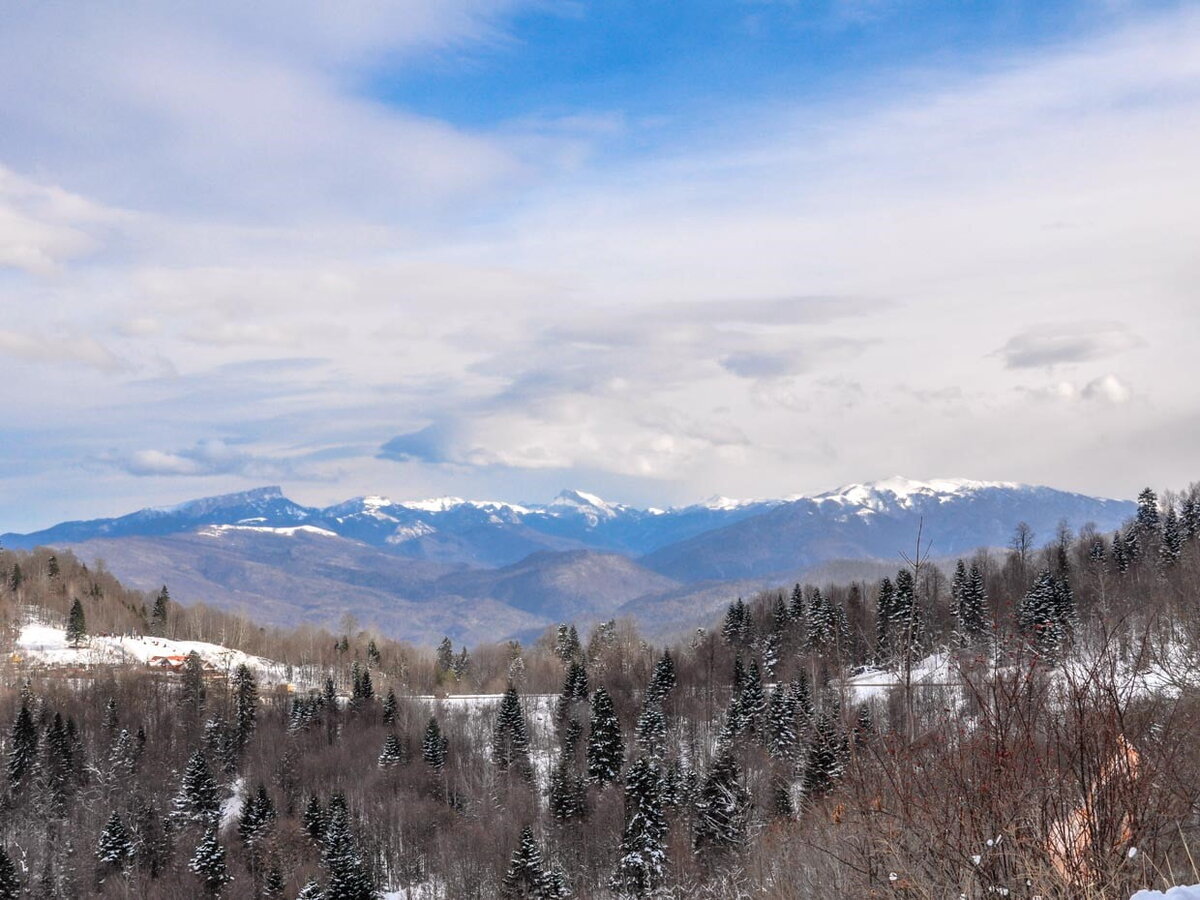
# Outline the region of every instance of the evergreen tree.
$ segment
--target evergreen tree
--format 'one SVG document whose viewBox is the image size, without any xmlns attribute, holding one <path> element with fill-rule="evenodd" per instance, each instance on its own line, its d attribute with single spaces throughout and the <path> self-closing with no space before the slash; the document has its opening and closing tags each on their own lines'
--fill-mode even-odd
<svg viewBox="0 0 1200 900">
<path fill-rule="evenodd" d="M 757 662 L 752 660 L 747 670 L 744 684 L 740 700 L 740 711 L 744 721 L 745 730 L 754 735 L 762 735 L 767 711 L 766 698 L 758 667 Z"/>
<path fill-rule="evenodd" d="M 436 773 L 441 773 L 445 765 L 448 745 L 448 741 L 442 734 L 437 718 L 432 716 L 427 725 L 422 742 L 422 758 L 432 771 Z"/>
<path fill-rule="evenodd" d="M 23 701 L 10 732 L 7 779 L 14 788 L 19 785 L 26 776 L 31 773 L 37 761 L 39 737 L 28 703 Z"/>
<path fill-rule="evenodd" d="M 903 568 L 897 574 L 894 586 L 894 596 L 892 601 L 890 630 L 894 643 L 894 651 L 906 660 L 910 660 L 915 653 L 919 651 L 923 641 L 923 628 L 922 617 L 915 596 L 915 585 L 912 571 Z"/>
<path fill-rule="evenodd" d="M 0 844 L 0 900 L 18 900 L 22 890 L 20 874 L 5 848 Z"/>
<path fill-rule="evenodd" d="M 528 728 L 520 704 L 518 692 L 515 686 L 510 685 L 502 697 L 493 733 L 492 759 L 495 764 L 502 770 L 506 771 L 512 769 L 523 777 L 531 777 L 532 771 L 528 755 L 529 743 Z"/>
<path fill-rule="evenodd" d="M 559 823 L 567 823 L 583 819 L 587 813 L 586 790 L 583 778 L 578 773 L 574 756 L 574 747 L 562 751 L 550 777 L 548 804 L 551 815 Z"/>
<path fill-rule="evenodd" d="M 1158 500 L 1156 494 L 1150 487 L 1146 487 L 1139 494 L 1137 500 L 1137 509 L 1135 517 L 1135 528 L 1143 535 L 1147 536 L 1157 533 L 1160 521 Z"/>
<path fill-rule="evenodd" d="M 1053 655 L 1064 645 L 1072 630 L 1075 615 L 1073 595 L 1066 577 L 1056 577 L 1045 568 L 1039 573 L 1030 589 L 1021 600 L 1018 611 L 1018 626 L 1029 639 L 1040 654 Z"/>
<path fill-rule="evenodd" d="M 880 584 L 877 606 L 876 624 L 877 638 L 877 654 L 880 661 L 890 660 L 894 651 L 893 626 L 895 615 L 895 587 L 889 578 L 884 577 Z"/>
<path fill-rule="evenodd" d="M 259 782 L 256 792 L 244 802 L 238 826 L 238 836 L 244 844 L 250 845 L 259 842 L 272 826 L 276 817 L 276 811 L 265 785 Z"/>
<path fill-rule="evenodd" d="M 796 708 L 790 692 L 782 686 L 777 686 L 772 692 L 768 707 L 767 718 L 767 748 L 770 755 L 775 759 L 787 762 L 793 761 L 797 752 L 798 738 L 796 731 Z"/>
<path fill-rule="evenodd" d="M 620 727 L 611 698 L 603 687 L 598 687 L 593 695 L 591 721 L 586 753 L 588 780 L 602 786 L 616 781 L 620 774 L 624 761 L 624 744 Z"/>
<path fill-rule="evenodd" d="M 394 725 L 396 721 L 398 702 L 393 688 L 389 688 L 382 705 L 383 721 L 385 725 Z"/>
<path fill-rule="evenodd" d="M 378 668 L 381 663 L 382 657 L 375 640 L 371 639 L 368 643 L 367 650 L 368 665 Z"/>
<path fill-rule="evenodd" d="M 511 859 L 510 865 L 501 884 L 500 897 L 505 900 L 541 900 L 546 897 L 548 885 L 546 873 L 543 867 L 543 857 L 535 839 L 532 828 L 527 826 L 521 833 L 518 846 Z"/>
<path fill-rule="evenodd" d="M 788 611 L 789 620 L 793 623 L 801 623 L 805 617 L 805 606 L 804 602 L 803 591 L 800 584 L 796 582 L 791 593 Z"/>
<path fill-rule="evenodd" d="M 657 702 L 646 702 L 636 724 L 635 741 L 640 750 L 648 757 L 658 760 L 662 758 L 665 748 L 667 733 L 667 725 L 665 717 L 660 706 Z"/>
<path fill-rule="evenodd" d="M 564 623 L 559 625 L 556 632 L 555 655 L 566 664 L 581 657 L 581 648 L 578 634 L 574 625 Z"/>
<path fill-rule="evenodd" d="M 788 686 L 788 700 L 795 713 L 798 727 L 802 730 L 807 730 L 814 720 L 815 710 L 811 689 L 807 673 L 800 669 L 795 679 Z"/>
<path fill-rule="evenodd" d="M 771 794 L 771 815 L 778 819 L 793 819 L 796 813 L 795 806 L 792 799 L 791 784 L 786 772 L 779 767 L 772 770 L 770 786 Z"/>
<path fill-rule="evenodd" d="M 444 637 L 442 641 L 439 645 L 436 652 L 436 665 L 439 672 L 444 673 L 449 673 L 453 669 L 454 663 L 454 657 L 453 644 L 448 637 Z"/>
<path fill-rule="evenodd" d="M 964 578 L 955 607 L 956 629 L 958 638 L 964 645 L 971 646 L 979 644 L 986 638 L 988 631 L 988 616 L 987 599 L 983 575 L 977 564 L 973 564 L 968 572 L 964 572 Z"/>
<path fill-rule="evenodd" d="M 1120 531 L 1116 531 L 1113 535 L 1111 543 L 1111 556 L 1114 566 L 1119 574 L 1125 574 L 1129 569 L 1132 557 L 1125 539 L 1123 535 Z"/>
<path fill-rule="evenodd" d="M 115 698 L 110 697 L 106 702 L 104 712 L 101 723 L 103 729 L 107 731 L 111 731 L 115 729 L 119 722 L 118 707 Z"/>
<path fill-rule="evenodd" d="M 277 859 L 273 860 L 264 877 L 261 893 L 262 900 L 282 900 L 285 888 L 285 880 L 279 863 Z"/>
<path fill-rule="evenodd" d="M 133 849 L 128 832 L 118 813 L 114 811 L 110 816 L 102 832 L 97 845 L 96 854 L 99 865 L 97 876 L 98 882 L 103 883 L 108 874 L 123 872 L 133 854 Z"/>
<path fill-rule="evenodd" d="M 382 769 L 389 769 L 394 768 L 407 762 L 407 755 L 404 751 L 398 738 L 394 733 L 389 733 L 385 739 L 383 747 L 378 759 L 378 766 Z"/>
<path fill-rule="evenodd" d="M 235 671 L 233 685 L 234 715 L 233 744 L 236 751 L 241 751 L 247 744 L 256 726 L 258 703 L 258 693 L 256 681 L 248 666 L 244 663 L 239 665 Z"/>
<path fill-rule="evenodd" d="M 192 753 L 182 777 L 180 787 L 173 804 L 175 818 L 181 822 L 191 822 L 207 825 L 215 824 L 220 815 L 220 804 L 217 787 L 203 754 L 198 750 Z"/>
<path fill-rule="evenodd" d="M 1183 529 L 1179 518 L 1173 506 L 1167 510 L 1162 522 L 1162 530 L 1160 546 L 1160 561 L 1163 568 L 1169 568 L 1175 565 L 1181 557 L 1184 538 Z"/>
<path fill-rule="evenodd" d="M 323 860 L 328 877 L 324 900 L 373 900 L 377 895 L 370 875 L 358 849 L 349 825 L 349 814 L 343 797 L 336 795 L 330 804 L 323 851 Z"/>
<path fill-rule="evenodd" d="M 185 661 L 182 682 L 182 700 L 185 705 L 191 707 L 193 711 L 198 711 L 204 704 L 206 697 L 206 691 L 204 680 L 203 663 L 198 653 L 194 649 L 188 653 Z"/>
<path fill-rule="evenodd" d="M 657 662 L 646 691 L 646 701 L 660 703 L 664 701 L 676 683 L 676 673 L 675 664 L 669 650 L 665 650 Z"/>
<path fill-rule="evenodd" d="M 166 634 L 166 628 L 170 604 L 170 598 L 168 588 L 164 585 L 156 597 L 150 619 L 151 633 L 161 636 Z"/>
<path fill-rule="evenodd" d="M 964 595 L 968 581 L 968 575 L 964 561 L 960 557 L 956 562 L 954 574 L 951 581 L 951 613 L 957 621 L 960 615 L 960 608 L 963 602 Z"/>
<path fill-rule="evenodd" d="M 87 635 L 86 619 L 81 600 L 75 598 L 70 609 L 66 630 L 66 641 L 76 648 Z"/>
<path fill-rule="evenodd" d="M 297 896 L 297 900 L 325 900 L 325 895 L 319 883 L 314 879 L 309 879 L 302 887 Z"/>
<path fill-rule="evenodd" d="M 720 746 L 697 798 L 693 829 L 693 847 L 698 856 L 707 861 L 743 847 L 747 841 L 749 806 L 749 797 L 741 782 L 740 772 L 731 745 Z"/>
<path fill-rule="evenodd" d="M 327 818 L 319 798 L 315 794 L 310 796 L 302 815 L 302 823 L 305 831 L 313 841 L 318 843 L 323 842 L 327 824 Z"/>
<path fill-rule="evenodd" d="M 809 648 L 817 652 L 825 652 L 837 649 L 842 638 L 839 618 L 834 606 L 822 593 L 819 589 L 814 589 L 809 604 L 807 626 L 807 643 Z"/>
<path fill-rule="evenodd" d="M 625 802 L 625 822 L 616 871 L 611 881 L 611 887 L 621 895 L 639 898 L 647 896 L 663 883 L 666 875 L 666 844 L 667 824 L 664 814 L 663 789 L 663 776 L 655 762 L 642 756 L 631 765 L 626 777 Z"/>
<path fill-rule="evenodd" d="M 215 825 L 210 825 L 197 845 L 188 865 L 188 869 L 200 880 L 203 889 L 209 896 L 219 896 L 226 885 L 234 879 L 227 868 L 225 851 L 218 841 Z"/>
<path fill-rule="evenodd" d="M 828 791 L 844 772 L 848 747 L 846 738 L 833 718 L 827 713 L 823 712 L 816 720 L 813 740 L 808 756 L 804 772 L 804 784 L 805 794 L 809 797 L 816 797 Z"/>
<path fill-rule="evenodd" d="M 1181 522 L 1181 529 L 1184 541 L 1189 542 L 1195 540 L 1200 534 L 1200 499 L 1193 494 L 1185 498 L 1182 503 L 1180 516 Z"/>
<path fill-rule="evenodd" d="M 138 869 L 155 879 L 164 871 L 171 853 L 170 838 L 157 805 L 139 793 L 134 795 L 131 806 L 130 831 L 134 857 L 134 863 Z"/>
</svg>

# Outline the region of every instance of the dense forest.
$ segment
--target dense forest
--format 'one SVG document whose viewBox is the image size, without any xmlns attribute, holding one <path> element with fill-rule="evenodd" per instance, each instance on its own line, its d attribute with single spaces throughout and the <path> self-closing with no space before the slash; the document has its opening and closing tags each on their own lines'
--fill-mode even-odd
<svg viewBox="0 0 1200 900">
<path fill-rule="evenodd" d="M 534 643 L 414 648 L 346 621 L 339 630 L 262 628 L 246 618 L 125 589 L 112 576 L 63 552 L 0 552 L 0 758 L 0 898 L 211 896 L 351 900 L 393 891 L 416 898 L 703 897 L 845 898 L 1128 897 L 1134 890 L 1195 879 L 1200 821 L 1200 490 L 1181 494 L 1142 492 L 1136 517 L 1111 536 L 1065 528 L 1045 537 L 1016 522 L 1011 543 L 941 568 L 915 533 L 911 548 L 897 548 L 897 573 L 876 583 L 797 585 L 731 602 L 724 619 L 664 647 L 645 643 L 631 621 L 608 622 L 584 630 L 566 622 Z M 192 655 L 178 673 L 127 665 L 70 669 L 41 665 L 19 653 L 19 628 L 33 619 L 60 623 L 77 646 L 100 634 L 142 634 L 223 644 L 281 663 L 292 681 L 266 684 L 248 666 L 213 674 Z"/>
</svg>

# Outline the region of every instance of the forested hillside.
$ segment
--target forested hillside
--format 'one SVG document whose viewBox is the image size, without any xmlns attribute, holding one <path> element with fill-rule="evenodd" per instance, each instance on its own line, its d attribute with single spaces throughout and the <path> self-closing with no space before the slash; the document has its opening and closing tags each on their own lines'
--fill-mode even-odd
<svg viewBox="0 0 1200 900">
<path fill-rule="evenodd" d="M 1112 535 L 1062 529 L 1047 540 L 1015 522 L 1009 551 L 981 551 L 944 570 L 929 561 L 918 531 L 897 552 L 896 573 L 874 582 L 789 586 L 729 602 L 723 619 L 663 646 L 649 645 L 629 621 L 611 621 L 582 634 L 568 621 L 535 642 L 413 648 L 345 622 L 340 630 L 265 628 L 228 614 L 126 589 L 104 572 L 48 550 L 0 553 L 0 648 L 3 652 L 0 896 L 367 898 L 386 892 L 421 898 L 688 897 L 859 898 L 1128 897 L 1136 890 L 1194 879 L 1200 811 L 1200 491 L 1142 494 L 1135 517 Z M 253 655 L 262 665 L 207 666 L 200 654 L 155 665 L 83 654 L 124 635 L 217 644 Z M 61 629 L 63 649 L 51 658 L 31 638 Z"/>
</svg>

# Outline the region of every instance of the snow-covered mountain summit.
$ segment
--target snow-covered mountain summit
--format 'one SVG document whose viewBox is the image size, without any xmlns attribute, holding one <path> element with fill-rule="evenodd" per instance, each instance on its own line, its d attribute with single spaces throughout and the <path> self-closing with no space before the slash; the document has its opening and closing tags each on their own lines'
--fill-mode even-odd
<svg viewBox="0 0 1200 900">
<path fill-rule="evenodd" d="M 117 518 L 65 523 L 30 535 L 3 535 L 5 545 L 15 547 L 200 532 L 213 539 L 254 531 L 274 538 L 315 533 L 357 541 L 401 555 L 443 563 L 503 567 L 538 551 L 599 550 L 645 558 L 647 564 L 678 579 L 758 575 L 832 558 L 892 557 L 898 547 L 908 547 L 918 519 L 938 544 L 934 552 L 956 552 L 982 545 L 1003 545 L 1016 522 L 1025 521 L 1047 537 L 1064 518 L 1076 528 L 1089 521 L 1109 530 L 1133 512 L 1132 504 L 1017 483 L 950 478 L 919 481 L 898 476 L 874 482 L 848 484 L 828 492 L 777 499 L 737 500 L 719 496 L 696 504 L 659 509 L 644 509 L 613 502 L 583 490 L 565 489 L 546 504 L 527 504 L 453 497 L 397 501 L 381 495 L 360 496 L 328 507 L 306 507 L 287 498 L 277 486 L 194 500 L 173 506 L 143 510 Z"/>
</svg>

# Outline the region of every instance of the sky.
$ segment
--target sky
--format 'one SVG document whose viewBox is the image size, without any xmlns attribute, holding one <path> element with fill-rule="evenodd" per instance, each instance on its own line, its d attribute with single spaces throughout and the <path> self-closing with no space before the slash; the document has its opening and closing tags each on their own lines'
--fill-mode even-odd
<svg viewBox="0 0 1200 900">
<path fill-rule="evenodd" d="M 1143 485 L 1182 488 L 1197 477 L 1200 395 L 1194 360 L 1200 318 L 1200 12 L 1196 4 L 1099 0 L 944 3 L 915 0 L 413 0 L 394 2 L 0 2 L 0 530 L 22 530 L 273 483 L 313 505 L 366 494 L 543 501 L 568 486 L 636 505 L 685 504 L 713 495 L 774 498 L 894 475 L 1015 480 L 1129 498 Z"/>
</svg>

